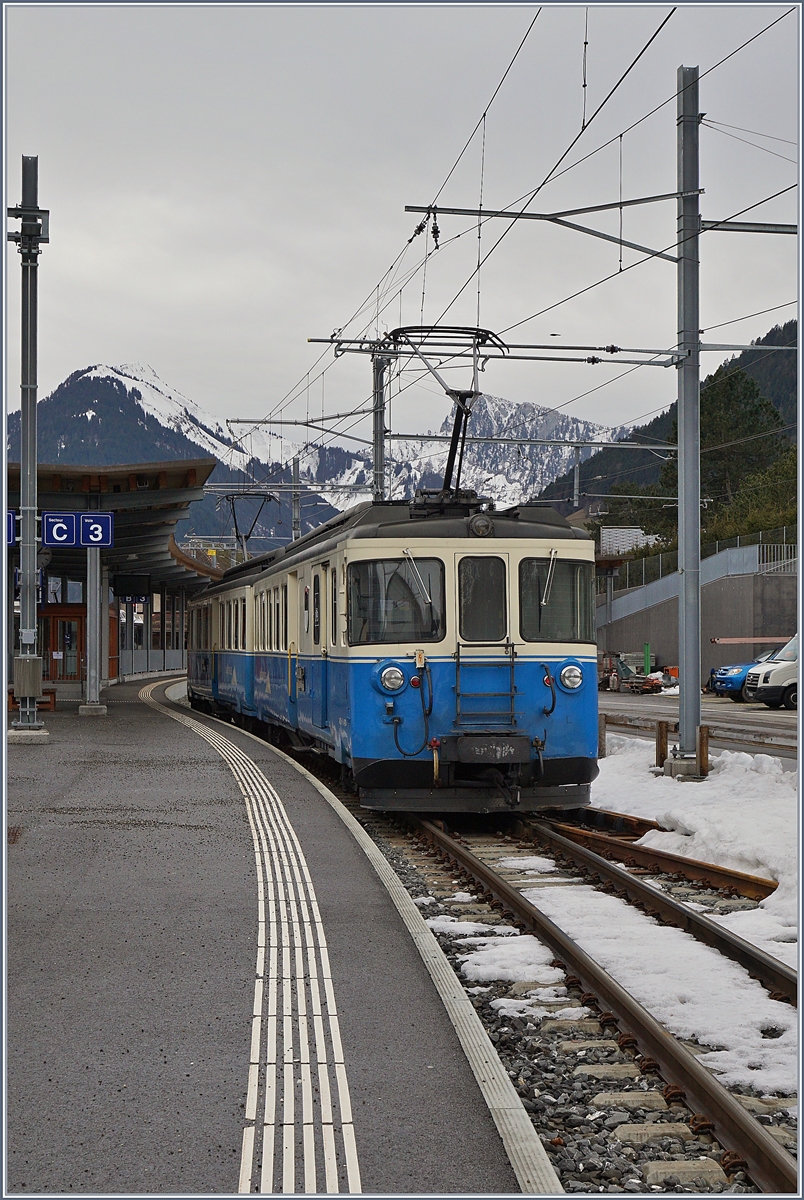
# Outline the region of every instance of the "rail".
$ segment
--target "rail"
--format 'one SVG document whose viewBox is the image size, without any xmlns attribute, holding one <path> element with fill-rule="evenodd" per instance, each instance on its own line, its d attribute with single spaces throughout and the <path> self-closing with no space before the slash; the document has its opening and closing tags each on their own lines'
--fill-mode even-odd
<svg viewBox="0 0 804 1200">
<path fill-rule="evenodd" d="M 775 999 L 786 999 L 795 1005 L 797 1001 L 797 975 L 795 971 L 715 922 L 639 879 L 635 879 L 627 870 L 608 861 L 598 853 L 579 844 L 561 831 L 567 827 L 540 820 L 523 822 L 523 833 L 531 832 L 540 840 L 607 884 L 615 891 L 624 893 L 628 899 L 644 906 L 650 915 L 658 915 L 665 921 L 682 929 L 744 967 L 770 991 Z M 695 864 L 709 870 L 705 881 L 715 884 L 722 870 L 709 864 Z M 733 876 L 725 871 L 725 886 L 732 884 Z M 763 895 L 769 894 L 776 884 L 769 881 Z M 625 846 L 626 853 L 630 853 L 630 847 Z M 755 880 L 761 885 L 767 881 Z"/>
<path fill-rule="evenodd" d="M 708 724 L 710 741 L 727 742 L 756 749 L 763 749 L 767 747 L 794 750 L 798 747 L 795 735 L 787 736 L 780 734 L 763 734 L 755 731 L 745 732 Z M 631 728 L 656 733 L 657 719 L 637 716 L 627 716 L 623 714 L 601 713 L 600 717 L 604 719 L 606 727 Z M 678 722 L 669 722 L 671 732 L 678 732 Z"/>
<path fill-rule="evenodd" d="M 611 855 L 630 865 L 682 876 L 689 880 L 705 883 L 711 886 L 735 892 L 750 899 L 763 900 L 777 889 L 777 882 L 748 874 L 728 870 L 717 865 L 645 846 L 640 846 L 631 841 L 594 830 L 551 820 L 549 825 L 563 836 L 586 845 L 604 857 Z"/>
<path fill-rule="evenodd" d="M 745 1161 L 751 1178 L 763 1191 L 792 1194 L 798 1191 L 796 1162 L 691 1053 L 674 1038 L 660 1023 L 559 927 L 518 891 L 466 848 L 430 821 L 415 817 L 415 824 L 434 846 L 475 878 L 482 887 L 487 898 L 497 901 L 514 915 L 523 927 L 532 929 L 563 961 L 574 976 L 609 1007 L 612 1013 L 637 1039 L 644 1054 L 653 1060 L 667 1083 L 683 1091 L 687 1104 L 705 1112 L 714 1124 L 716 1137 L 724 1149 L 732 1150 Z"/>
</svg>

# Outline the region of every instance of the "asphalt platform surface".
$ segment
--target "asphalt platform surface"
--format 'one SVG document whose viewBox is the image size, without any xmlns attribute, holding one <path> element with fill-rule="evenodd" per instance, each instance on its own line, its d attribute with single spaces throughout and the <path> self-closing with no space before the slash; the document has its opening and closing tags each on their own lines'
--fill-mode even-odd
<svg viewBox="0 0 804 1200">
<path fill-rule="evenodd" d="M 109 688 L 107 718 L 80 718 L 74 708 L 45 715 L 49 743 L 8 747 L 7 1006 L 7 1192 L 60 1194 L 236 1193 L 243 1135 L 255 975 L 257 893 L 254 849 L 242 795 L 229 768 L 213 747 L 192 731 L 136 700 L 142 682 Z M 234 728 L 206 722 L 241 748 L 270 779 L 283 801 L 310 868 L 326 933 L 352 1105 L 355 1136 L 364 1193 L 515 1193 L 519 1189 L 501 1142 L 440 999 L 383 885 L 341 821 L 303 777 L 263 746 Z"/>
</svg>

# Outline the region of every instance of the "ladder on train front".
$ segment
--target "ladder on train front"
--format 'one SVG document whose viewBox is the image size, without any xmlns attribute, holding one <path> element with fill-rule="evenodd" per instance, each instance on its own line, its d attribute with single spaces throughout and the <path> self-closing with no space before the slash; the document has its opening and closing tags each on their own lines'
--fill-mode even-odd
<svg viewBox="0 0 804 1200">
<path fill-rule="evenodd" d="M 455 681 L 456 701 L 456 724 L 460 725 L 512 727 L 516 725 L 515 706 L 515 645 L 509 641 L 503 644 L 495 643 L 473 643 L 463 646 L 459 642 L 455 651 L 456 669 Z M 492 687 L 499 683 L 499 690 L 466 690 L 469 672 L 482 672 L 480 679 L 476 673 L 472 682 Z M 480 656 L 461 654 L 466 651 L 493 650 L 495 654 L 484 654 Z"/>
</svg>

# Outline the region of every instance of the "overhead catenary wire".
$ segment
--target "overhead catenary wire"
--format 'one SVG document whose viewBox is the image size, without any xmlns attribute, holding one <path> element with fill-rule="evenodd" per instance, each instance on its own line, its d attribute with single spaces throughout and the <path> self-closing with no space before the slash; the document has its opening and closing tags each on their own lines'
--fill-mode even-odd
<svg viewBox="0 0 804 1200">
<path fill-rule="evenodd" d="M 672 94 L 642 116 L 596 148 L 567 166 L 564 170 L 556 174 L 551 182 L 559 178 L 588 160 L 601 151 L 614 143 L 620 137 L 636 128 L 677 98 L 678 92 L 674 90 Z M 698 81 L 722 66 L 732 58 L 797 10 L 796 7 L 792 7 L 776 18 L 707 69 L 698 75 Z M 523 196 L 511 206 L 521 203 Z"/>
<path fill-rule="evenodd" d="M 472 134 L 468 140 L 464 149 L 458 157 L 455 163 L 446 177 L 442 186 L 436 194 L 436 198 L 440 195 L 446 183 L 451 176 L 461 159 L 465 150 L 471 142 L 472 138 L 483 123 L 483 118 L 488 111 L 490 105 L 497 94 L 513 64 L 522 48 L 526 39 L 532 28 L 539 13 L 537 13 L 530 25 L 516 52 L 508 66 L 505 73 L 487 106 Z M 777 24 L 792 12 L 795 10 L 790 8 L 789 10 L 773 21 L 769 22 L 766 26 L 733 50 L 716 63 L 706 70 L 701 77 L 711 72 L 738 53 Z M 383 283 L 386 283 L 394 274 L 398 272 L 404 257 L 406 246 L 396 258 L 383 277 Z M 284 410 L 288 403 L 292 403 L 293 397 L 292 393 L 298 390 L 298 385 L 295 385 L 285 397 L 274 406 L 273 412 Z M 675 93 L 662 103 L 664 104 L 658 106 L 642 117 L 638 121 L 634 123 L 622 132 L 626 132 L 630 129 L 633 128 L 642 121 L 646 119 L 660 108 L 666 103 L 670 102 L 674 98 L 676 93 Z M 418 270 L 422 269 L 422 263 L 418 263 L 409 273 L 409 278 L 412 278 L 416 274 Z M 560 175 L 564 175 L 565 171 L 571 169 L 573 165 L 578 165 L 582 160 L 577 160 L 577 164 L 570 164 L 570 166 L 563 171 L 553 174 L 552 178 L 556 178 Z M 369 295 L 374 300 L 382 291 L 382 285 L 381 283 L 379 292 L 375 287 Z M 394 292 L 395 298 L 398 294 L 401 303 L 401 295 L 403 288 L 407 285 L 403 283 L 402 287 L 398 287 Z M 313 370 L 325 355 L 326 351 L 324 350 L 318 357 L 313 365 Z M 356 314 L 360 312 L 361 307 L 366 306 L 364 301 L 364 305 L 359 307 L 347 323 L 347 325 L 353 321 Z M 330 363 L 324 369 L 321 374 L 322 381 L 323 383 L 323 374 L 334 364 Z M 599 387 L 609 386 L 607 385 L 616 381 L 615 380 L 609 380 L 598 386 Z M 456 240 L 461 236 L 460 234 L 451 240 Z M 591 392 L 598 390 L 598 388 L 590 389 Z M 669 19 L 671 12 L 665 20 Z M 635 370 L 640 369 L 637 367 L 632 368 Z M 569 400 L 566 404 L 574 402 Z M 526 318 L 526 320 L 534 319 L 532 318 Z M 604 282 L 602 279 L 597 282 Z M 573 297 L 568 297 L 567 299 L 575 298 Z M 588 394 L 590 393 L 582 393 L 582 395 Z M 425 270 L 426 268 L 426 259 L 425 261 Z M 565 300 L 559 303 L 567 302 Z M 631 372 L 626 372 L 623 374 L 627 374 Z M 632 264 L 636 266 L 640 264 Z M 533 314 L 537 316 L 541 314 Z M 620 378 L 623 376 L 619 376 L 616 378 Z M 564 407 L 567 405 L 563 405 L 560 407 Z M 602 147 L 597 148 L 602 150 Z M 401 319 L 401 312 L 400 314 L 400 321 Z M 742 211 L 748 211 L 747 209 Z M 645 259 L 640 261 L 646 261 Z M 539 12 L 541 12 L 540 8 Z M 599 107 L 597 111 L 599 111 Z"/>
<path fill-rule="evenodd" d="M 777 311 L 790 306 L 797 305 L 799 301 L 795 300 L 761 310 L 748 314 L 742 317 L 711 325 L 701 329 L 700 333 L 704 333 L 752 318 L 761 315 Z"/>
<path fill-rule="evenodd" d="M 486 262 L 510 233 L 517 223 L 517 218 L 525 213 L 536 196 L 551 180 L 560 165 L 619 88 L 658 36 L 667 23 L 677 10 L 675 5 L 666 16 L 623 73 L 594 111 L 584 127 L 578 132 L 542 181 L 529 195 L 522 209 L 512 213 L 511 224 L 506 227 L 482 259 L 482 263 Z M 479 267 L 472 273 L 437 319 L 437 325 L 452 307 L 468 285 Z"/>
<path fill-rule="evenodd" d="M 585 24 L 583 48 L 582 75 L 582 88 L 583 104 L 581 129 L 585 129 L 586 123 L 587 89 L 587 61 L 588 39 L 588 23 L 589 9 L 586 5 L 585 12 Z"/>
<path fill-rule="evenodd" d="M 763 146 L 757 144 L 719 127 L 704 119 L 701 123 L 724 136 L 728 137 L 790 163 L 797 165 L 797 160 L 789 157 L 767 147 Z"/>
<path fill-rule="evenodd" d="M 501 335 L 507 333 L 535 319 L 613 279 L 646 263 L 655 259 L 659 253 L 664 253 L 684 244 L 689 238 L 674 241 L 660 251 L 655 251 L 634 263 L 624 267 L 622 271 L 612 272 L 556 302 L 507 327 L 500 331 Z M 792 184 L 738 211 L 723 219 L 723 224 L 736 218 L 796 188 L 798 184 Z M 703 230 L 703 234 L 712 230 Z M 697 232 L 692 236 L 701 236 Z"/>
<path fill-rule="evenodd" d="M 706 120 L 707 124 L 718 126 L 743 132 L 771 140 L 772 140 L 795 146 L 799 145 L 796 141 L 739 127 L 715 120 L 707 115 Z"/>
</svg>

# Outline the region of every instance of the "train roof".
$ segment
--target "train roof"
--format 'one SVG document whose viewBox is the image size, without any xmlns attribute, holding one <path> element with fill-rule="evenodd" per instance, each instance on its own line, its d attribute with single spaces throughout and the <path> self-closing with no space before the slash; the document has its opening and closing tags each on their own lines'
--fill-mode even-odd
<svg viewBox="0 0 804 1200">
<path fill-rule="evenodd" d="M 403 534 L 405 539 L 420 538 L 451 540 L 537 539 L 590 540 L 589 534 L 572 526 L 554 508 L 541 502 L 530 501 L 504 509 L 495 509 L 492 502 L 469 493 L 451 494 L 417 492 L 415 500 L 364 502 L 349 509 L 285 546 L 253 558 L 226 571 L 222 581 L 207 590 L 207 595 L 236 586 L 252 584 L 263 572 L 282 561 L 283 566 L 308 557 L 325 544 L 347 535 L 352 539 L 386 538 Z M 491 521 L 477 522 L 480 513 Z"/>
</svg>

